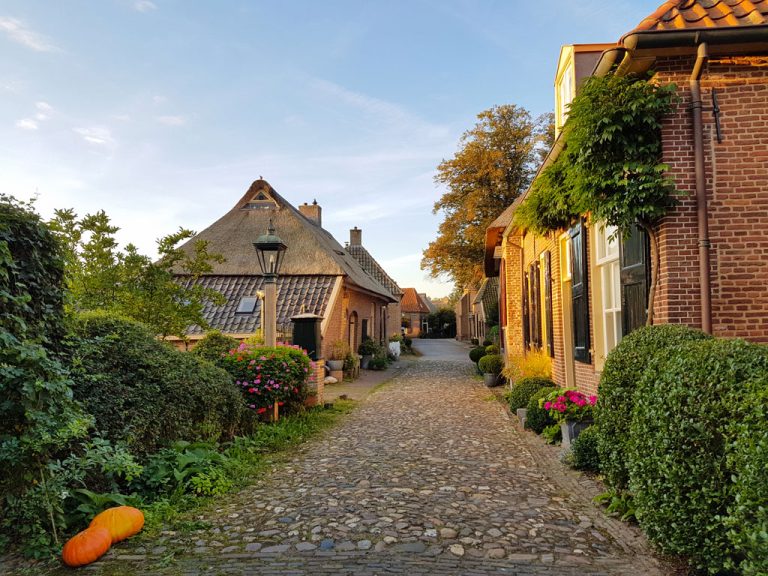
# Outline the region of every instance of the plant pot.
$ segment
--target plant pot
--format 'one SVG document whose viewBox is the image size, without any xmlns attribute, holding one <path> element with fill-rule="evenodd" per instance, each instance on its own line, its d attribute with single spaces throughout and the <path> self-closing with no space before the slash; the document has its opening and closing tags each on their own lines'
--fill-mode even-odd
<svg viewBox="0 0 768 576">
<path fill-rule="evenodd" d="M 342 371 L 343 369 L 344 364 L 344 360 L 328 360 L 326 363 L 329 368 L 330 371 Z"/>
<path fill-rule="evenodd" d="M 361 359 L 361 368 L 364 369 L 368 369 L 369 365 L 370 362 L 373 356 L 371 355 L 363 355 Z"/>
<path fill-rule="evenodd" d="M 496 387 L 499 383 L 499 375 L 491 373 L 484 373 L 484 382 L 487 387 Z"/>
<path fill-rule="evenodd" d="M 587 420 L 583 421 L 564 421 L 560 423 L 562 438 L 562 446 L 565 448 L 569 448 L 573 440 L 575 440 L 582 431 L 593 424 L 593 420 Z"/>
<path fill-rule="evenodd" d="M 516 414 L 521 424 L 521 426 L 525 427 L 525 423 L 527 416 L 527 408 L 519 408 L 516 410 Z"/>
</svg>

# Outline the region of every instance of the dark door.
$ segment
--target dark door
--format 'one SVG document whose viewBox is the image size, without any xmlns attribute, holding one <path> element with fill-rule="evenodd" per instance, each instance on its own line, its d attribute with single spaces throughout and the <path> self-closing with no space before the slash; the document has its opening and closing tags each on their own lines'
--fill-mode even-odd
<svg viewBox="0 0 768 576">
<path fill-rule="evenodd" d="M 650 275 L 650 247 L 647 233 L 638 227 L 634 227 L 630 236 L 621 240 L 620 247 L 620 269 L 622 321 L 622 334 L 626 335 L 646 323 Z"/>
<path fill-rule="evenodd" d="M 590 363 L 590 334 L 588 288 L 588 266 L 586 228 L 582 221 L 569 231 L 571 239 L 571 253 L 572 301 L 573 325 L 574 359 L 586 363 Z"/>
</svg>

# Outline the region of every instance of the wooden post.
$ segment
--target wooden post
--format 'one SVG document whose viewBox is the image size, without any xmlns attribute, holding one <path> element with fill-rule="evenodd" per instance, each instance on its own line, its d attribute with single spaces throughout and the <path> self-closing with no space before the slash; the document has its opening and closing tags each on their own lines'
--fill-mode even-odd
<svg viewBox="0 0 768 576">
<path fill-rule="evenodd" d="M 275 401 L 273 407 L 273 422 L 277 422 L 279 418 L 279 406 L 277 401 Z"/>
</svg>

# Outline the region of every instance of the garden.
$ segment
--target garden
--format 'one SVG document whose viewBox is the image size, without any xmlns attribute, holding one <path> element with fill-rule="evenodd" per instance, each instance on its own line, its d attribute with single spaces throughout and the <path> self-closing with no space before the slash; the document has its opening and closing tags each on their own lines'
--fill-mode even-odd
<svg viewBox="0 0 768 576">
<path fill-rule="evenodd" d="M 157 337 L 158 329 L 129 317 L 129 299 L 120 302 L 124 312 L 96 305 L 100 296 L 93 275 L 67 267 L 82 256 L 82 246 L 69 252 L 55 226 L 44 223 L 30 205 L 0 196 L 0 374 L 0 551 L 46 560 L 57 555 L 64 543 L 105 509 L 117 506 L 139 507 L 147 521 L 143 530 L 150 535 L 164 522 L 175 521 L 213 497 L 241 488 L 264 468 L 267 455 L 292 446 L 328 426 L 350 406 L 341 402 L 333 408 L 304 408 L 313 366 L 306 352 L 294 346 L 265 347 L 254 342 L 241 343 L 218 333 L 209 333 L 190 353 L 179 351 Z M 146 286 L 152 279 L 157 294 L 169 268 L 134 257 L 133 275 L 147 275 L 134 286 Z M 182 322 L 168 305 L 161 311 L 169 332 Z M 111 272 L 126 271 L 126 256 L 112 260 Z M 184 303 L 187 315 L 196 311 L 191 293 Z M 126 281 L 114 288 L 120 297 L 127 295 Z M 178 295 L 176 287 L 167 285 L 171 300 Z M 89 243 L 99 236 L 91 231 Z M 132 302 L 141 301 L 136 290 Z"/>
<path fill-rule="evenodd" d="M 561 460 L 570 466 L 597 476 L 608 490 L 595 500 L 605 505 L 608 513 L 638 524 L 651 542 L 663 553 L 682 557 L 696 574 L 756 576 L 768 574 L 768 484 L 765 473 L 768 462 L 768 347 L 739 340 L 717 339 L 685 326 L 645 326 L 626 336 L 607 358 L 596 397 L 557 388 L 535 351 L 529 361 L 512 362 L 511 389 L 504 395 L 511 412 L 520 416 L 525 428 L 541 435 L 547 443 L 562 443 Z"/>
</svg>

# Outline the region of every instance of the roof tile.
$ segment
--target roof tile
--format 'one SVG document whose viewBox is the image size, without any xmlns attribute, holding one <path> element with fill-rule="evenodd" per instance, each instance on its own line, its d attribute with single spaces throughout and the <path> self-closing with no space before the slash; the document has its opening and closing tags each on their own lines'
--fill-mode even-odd
<svg viewBox="0 0 768 576">
<path fill-rule="evenodd" d="M 631 32 L 703 28 L 729 27 L 768 24 L 768 0 L 668 0 L 649 16 L 642 20 L 640 24 Z"/>
<path fill-rule="evenodd" d="M 403 313 L 420 313 L 429 314 L 430 311 L 427 305 L 422 301 L 415 288 L 403 288 L 403 297 L 401 303 L 401 309 Z"/>
</svg>

